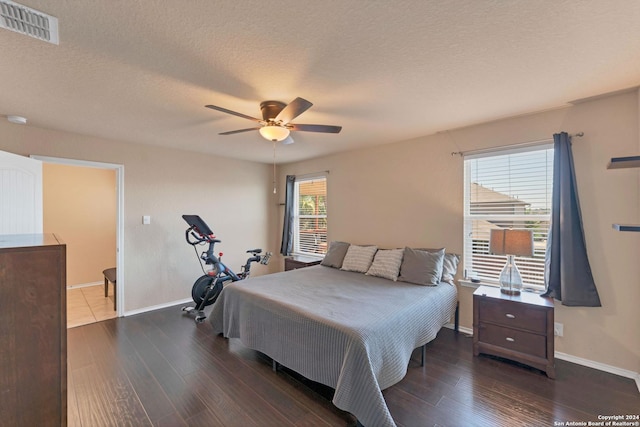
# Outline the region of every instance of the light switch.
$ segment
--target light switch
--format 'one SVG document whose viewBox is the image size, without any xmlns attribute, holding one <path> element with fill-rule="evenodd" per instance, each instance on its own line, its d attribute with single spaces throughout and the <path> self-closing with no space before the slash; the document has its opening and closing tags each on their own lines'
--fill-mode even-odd
<svg viewBox="0 0 640 427">
<path fill-rule="evenodd" d="M 147 225 L 151 223 L 151 217 L 148 215 L 144 215 L 142 219 L 142 223 L 145 225 Z"/>
</svg>

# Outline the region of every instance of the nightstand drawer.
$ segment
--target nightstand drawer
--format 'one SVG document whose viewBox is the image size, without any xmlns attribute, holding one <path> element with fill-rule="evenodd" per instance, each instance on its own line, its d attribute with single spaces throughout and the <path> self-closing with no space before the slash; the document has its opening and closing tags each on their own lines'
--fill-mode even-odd
<svg viewBox="0 0 640 427">
<path fill-rule="evenodd" d="M 503 348 L 543 358 L 547 358 L 546 340 L 546 336 L 526 332 L 493 325 L 482 324 L 479 328 L 479 340 L 484 343 L 495 345 Z"/>
<path fill-rule="evenodd" d="M 555 378 L 554 345 L 553 327 L 554 321 L 554 304 L 552 299 L 543 297 L 537 294 L 524 292 L 518 295 L 511 295 L 503 294 L 498 287 L 479 286 L 473 294 L 474 331 L 473 342 L 474 356 L 478 356 L 482 353 L 501 357 L 529 365 L 546 372 L 549 378 Z"/>
<path fill-rule="evenodd" d="M 481 298 L 478 302 L 478 308 L 480 312 L 480 317 L 483 323 L 488 322 L 503 326 L 510 328 L 518 328 L 541 334 L 545 334 L 547 330 L 547 314 L 545 310 L 538 309 L 534 306 L 508 301 L 501 301 Z"/>
</svg>

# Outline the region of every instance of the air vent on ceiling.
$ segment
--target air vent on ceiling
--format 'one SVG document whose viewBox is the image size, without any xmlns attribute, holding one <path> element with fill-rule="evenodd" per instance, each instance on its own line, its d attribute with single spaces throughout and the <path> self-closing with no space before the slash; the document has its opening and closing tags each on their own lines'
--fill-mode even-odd
<svg viewBox="0 0 640 427">
<path fill-rule="evenodd" d="M 0 0 L 0 28 L 4 28 L 55 44 L 59 44 L 58 33 L 58 20 L 54 17 L 9 0 Z"/>
</svg>

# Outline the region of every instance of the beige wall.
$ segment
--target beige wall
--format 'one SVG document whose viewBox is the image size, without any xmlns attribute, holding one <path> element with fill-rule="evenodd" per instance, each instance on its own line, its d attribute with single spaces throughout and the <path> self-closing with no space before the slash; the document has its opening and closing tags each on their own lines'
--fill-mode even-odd
<svg viewBox="0 0 640 427">
<path fill-rule="evenodd" d="M 599 308 L 564 307 L 556 301 L 555 320 L 564 324 L 564 336 L 556 338 L 556 351 L 635 372 L 640 372 L 640 311 L 637 307 L 640 297 L 640 233 L 623 233 L 612 230 L 613 222 L 640 223 L 640 170 L 606 170 L 610 157 L 640 154 L 638 94 L 634 92 L 580 104 L 567 108 L 493 122 L 403 142 L 350 152 L 282 166 L 279 170 L 279 182 L 283 185 L 285 175 L 328 170 L 328 232 L 330 240 L 342 240 L 362 244 L 375 243 L 383 247 L 415 246 L 422 247 L 446 247 L 449 252 L 462 253 L 463 236 L 463 159 L 450 153 L 545 139 L 560 131 L 585 133 L 584 137 L 574 139 L 573 150 L 588 251 L 593 272 L 603 306 Z M 459 286 L 462 326 L 472 328 L 472 288 Z M 281 225 L 277 221 L 272 229 L 281 230 Z"/>
<path fill-rule="evenodd" d="M 184 232 L 187 226 L 181 218 L 181 214 L 199 214 L 206 220 L 222 241 L 218 248 L 225 253 L 223 260 L 235 270 L 246 260 L 245 249 L 257 247 L 272 251 L 276 246 L 270 238 L 268 226 L 274 222 L 275 201 L 272 189 L 272 168 L 267 165 L 191 153 L 186 151 L 132 144 L 29 126 L 21 126 L 0 120 L 0 149 L 22 155 L 37 155 L 67 158 L 124 165 L 124 291 L 122 301 L 126 312 L 190 298 L 192 283 L 202 274 L 193 250 L 184 240 Z M 151 215 L 151 225 L 142 225 L 142 215 Z M 255 274 L 264 274 L 268 267 L 256 266 Z"/>
<path fill-rule="evenodd" d="M 585 137 L 575 139 L 574 153 L 587 245 L 603 308 L 572 308 L 556 304 L 556 320 L 564 324 L 564 337 L 556 339 L 556 351 L 636 372 L 640 372 L 640 310 L 636 309 L 640 296 L 640 234 L 615 232 L 610 225 L 615 222 L 640 223 L 640 170 L 606 170 L 608 158 L 640 153 L 638 93 L 628 93 L 552 111 L 508 119 L 393 144 L 349 152 L 279 167 L 279 192 L 271 194 L 271 166 L 113 141 L 0 122 L 0 149 L 24 155 L 35 154 L 121 164 L 125 165 L 125 309 L 129 311 L 187 298 L 199 270 L 193 251 L 183 240 L 185 226 L 180 217 L 184 213 L 201 214 L 221 239 L 226 262 L 234 268 L 242 264 L 246 248 L 256 246 L 278 252 L 281 234 L 281 210 L 276 206 L 284 197 L 283 179 L 286 174 L 302 174 L 328 170 L 329 238 L 387 246 L 445 246 L 451 252 L 462 252 L 462 159 L 449 153 L 456 151 L 492 147 L 548 138 L 557 131 L 585 132 Z M 471 288 L 459 287 L 462 326 L 472 328 Z M 152 215 L 152 225 L 141 225 L 142 215 Z M 267 269 L 260 266 L 255 272 L 264 273 Z"/>
<path fill-rule="evenodd" d="M 103 269 L 116 266 L 116 178 L 114 170 L 81 167 L 48 163 L 43 163 L 43 229 L 45 233 L 56 233 L 62 237 L 67 246 L 67 286 L 86 284 L 103 281 Z"/>
</svg>

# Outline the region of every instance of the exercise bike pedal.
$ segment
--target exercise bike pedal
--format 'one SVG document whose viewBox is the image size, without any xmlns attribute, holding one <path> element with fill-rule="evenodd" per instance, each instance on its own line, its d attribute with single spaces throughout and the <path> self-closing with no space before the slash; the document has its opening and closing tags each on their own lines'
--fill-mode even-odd
<svg viewBox="0 0 640 427">
<path fill-rule="evenodd" d="M 203 323 L 207 316 L 205 314 L 202 310 L 198 310 L 198 307 L 186 306 L 181 308 L 182 311 L 186 314 L 197 313 L 194 319 L 195 323 Z"/>
</svg>

